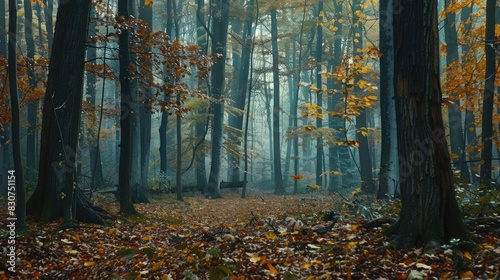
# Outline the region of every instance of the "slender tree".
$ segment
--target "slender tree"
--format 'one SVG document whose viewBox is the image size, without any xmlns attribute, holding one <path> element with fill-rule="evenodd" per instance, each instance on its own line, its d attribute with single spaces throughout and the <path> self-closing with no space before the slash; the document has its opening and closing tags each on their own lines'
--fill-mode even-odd
<svg viewBox="0 0 500 280">
<path fill-rule="evenodd" d="M 132 168 L 131 162 L 132 158 L 132 139 L 133 133 L 132 128 L 132 116 L 133 110 L 132 106 L 135 101 L 132 99 L 131 88 L 130 58 L 129 43 L 130 31 L 126 28 L 121 28 L 121 32 L 119 36 L 119 52 L 120 74 L 119 73 L 121 99 L 120 100 L 121 113 L 120 120 L 120 128 L 121 132 L 120 145 L 119 176 L 119 191 L 120 213 L 125 214 L 135 214 L 136 212 L 132 202 L 132 196 L 130 183 Z M 128 0 L 118 0 L 118 16 L 123 21 L 129 19 L 129 4 Z"/>
<path fill-rule="evenodd" d="M 16 48 L 17 44 L 17 9 L 15 0 L 9 0 L 9 9 L 8 62 L 8 68 L 10 96 L 12 115 L 12 135 L 11 135 L 13 150 L 14 174 L 9 171 L 8 175 L 15 175 L 16 189 L 15 188 L 16 195 L 16 223 L 18 227 L 24 227 L 26 223 L 26 192 L 25 188 L 23 166 L 21 157 L 20 134 L 20 114 L 18 97 Z"/>
<path fill-rule="evenodd" d="M 495 40 L 495 12 L 496 0 L 487 0 L 486 5 L 486 19 L 485 42 L 486 64 L 485 85 L 483 99 L 482 128 L 482 133 L 481 135 L 483 146 L 481 153 L 481 164 L 480 175 L 481 183 L 490 184 L 492 179 L 492 160 L 493 116 L 493 110 L 496 70 L 496 65 L 495 48 L 494 44 Z"/>
<path fill-rule="evenodd" d="M 271 16 L 272 57 L 273 79 L 273 113 L 272 111 L 273 119 L 273 142 L 274 164 L 274 172 L 275 194 L 281 194 L 286 192 L 283 180 L 281 163 L 280 124 L 281 107 L 280 106 L 280 88 L 279 73 L 278 50 L 278 37 L 277 14 L 276 7 L 270 10 Z"/>
<path fill-rule="evenodd" d="M 322 30 L 324 14 L 323 5 L 323 0 L 319 0 L 318 5 L 318 12 L 317 33 L 316 40 L 317 38 L 316 49 L 316 86 L 318 89 L 316 96 L 316 103 L 321 109 L 323 105 L 322 79 L 322 65 L 323 43 L 323 28 Z M 323 183 L 323 139 L 321 135 L 319 135 L 316 140 L 317 144 L 316 151 L 316 184 L 322 187 Z M 322 128 L 323 124 L 323 118 L 316 118 L 316 128 Z"/>
<path fill-rule="evenodd" d="M 219 58 L 214 64 L 212 68 L 211 85 L 211 92 L 214 103 L 212 104 L 214 116 L 212 130 L 212 148 L 211 159 L 212 159 L 207 189 L 210 197 L 215 198 L 220 197 L 220 180 L 223 137 L 224 102 L 225 76 L 225 64 L 227 39 L 227 35 L 229 16 L 229 0 L 214 0 L 212 10 L 212 40 L 211 44 L 212 52 Z"/>
<path fill-rule="evenodd" d="M 464 141 L 462 125 L 462 114 L 460 111 L 460 101 L 452 91 L 446 94 L 450 97 L 452 104 L 447 107 L 450 135 L 450 140 L 451 152 L 455 155 L 455 159 L 453 162 L 455 166 L 461 173 L 461 179 L 466 181 L 470 180 L 469 172 L 467 166 L 463 161 L 465 160 L 459 155 L 463 155 L 465 151 L 461 149 Z M 446 18 L 444 30 L 447 53 L 446 60 L 447 65 L 451 65 L 453 63 L 459 63 L 458 36 L 456 28 L 456 14 L 453 12 L 446 14 Z M 453 68 L 447 68 L 446 77 L 452 74 Z M 451 2 L 448 0 L 444 2 L 446 8 Z"/>
<path fill-rule="evenodd" d="M 11 145 L 9 145 L 10 133 L 10 124 L 6 123 L 2 123 L 0 129 L 0 186 L 0 195 L 7 195 L 7 172 L 10 167 L 10 149 Z M 3 59 L 7 59 L 7 36 L 8 32 L 5 28 L 7 27 L 6 22 L 6 17 L 0 17 L 0 55 Z M 7 93 L 4 91 L 8 88 L 6 86 L 7 82 L 6 79 L 0 79 L 0 94 L 7 96 Z M 5 0 L 0 0 L 0 14 L 6 14 L 5 5 L 6 4 Z M 7 108 L 9 100 L 5 100 L 5 105 Z"/>
<path fill-rule="evenodd" d="M 410 0 L 395 0 L 393 7 L 405 7 L 394 14 L 395 59 L 396 81 L 396 108 L 398 116 L 398 146 L 400 169 L 402 207 L 399 220 L 393 227 L 397 236 L 395 242 L 398 247 L 409 247 L 422 244 L 430 251 L 453 238 L 466 242 L 470 240 L 463 223 L 455 196 L 449 151 L 446 139 L 441 109 L 442 94 L 440 86 L 437 11 L 437 0 L 414 1 Z"/>
<path fill-rule="evenodd" d="M 396 116 L 394 98 L 394 53 L 393 22 L 393 14 L 391 8 L 393 4 L 393 0 L 379 1 L 380 19 L 379 24 L 380 36 L 380 44 L 379 48 L 383 55 L 380 59 L 380 103 L 381 125 L 381 151 L 378 198 L 380 199 L 389 197 L 396 195 L 396 191 L 398 178 L 397 144 L 396 125 Z"/>
<path fill-rule="evenodd" d="M 32 99 L 28 104 L 28 111 L 27 109 L 28 120 L 26 154 L 27 178 L 30 179 L 35 179 L 35 165 L 36 143 L 37 112 L 38 102 Z M 27 49 L 26 53 L 28 65 L 28 72 L 27 70 L 30 90 L 34 90 L 37 85 L 33 66 L 34 62 L 35 47 L 33 31 L 33 13 L 31 1 L 24 1 L 24 12 L 25 18 L 24 31 Z"/>
<path fill-rule="evenodd" d="M 205 13 L 201 13 L 204 9 L 204 0 L 197 0 L 197 9 L 196 13 L 197 21 L 197 43 L 201 48 L 203 54 L 207 54 L 207 33 L 205 29 Z M 201 150 L 193 152 L 198 152 L 196 156 L 195 163 L 195 169 L 197 184 L 197 188 L 201 190 L 205 187 L 207 183 L 206 166 L 206 155 L 204 149 L 199 149 Z M 208 127 L 208 122 L 206 123 L 197 123 L 195 128 L 195 132 L 196 138 L 197 143 L 202 143 L 205 139 L 206 134 Z M 206 82 L 202 80 L 198 80 L 198 87 L 201 91 L 205 92 L 207 91 Z M 199 111 L 200 114 L 207 114 L 206 108 Z"/>
</svg>

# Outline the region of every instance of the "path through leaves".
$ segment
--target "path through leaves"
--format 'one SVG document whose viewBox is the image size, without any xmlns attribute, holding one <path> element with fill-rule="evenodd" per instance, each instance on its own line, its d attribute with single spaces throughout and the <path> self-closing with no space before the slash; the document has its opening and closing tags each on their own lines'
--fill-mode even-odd
<svg viewBox="0 0 500 280">
<path fill-rule="evenodd" d="M 242 200 L 237 193 L 227 192 L 222 199 L 211 200 L 198 195 L 186 198 L 185 202 L 175 201 L 173 197 L 154 199 L 152 203 L 136 205 L 144 217 L 133 217 L 119 220 L 110 227 L 97 227 L 88 225 L 63 231 L 57 231 L 57 224 L 38 225 L 30 224 L 32 230 L 18 238 L 17 252 L 18 256 L 17 274 L 13 279 L 461 279 L 489 279 L 500 273 L 500 258 L 499 237 L 492 234 L 477 235 L 481 248 L 477 255 L 461 252 L 452 246 L 441 249 L 432 254 L 425 254 L 420 249 L 406 250 L 395 250 L 381 234 L 381 228 L 366 229 L 362 227 L 363 219 L 346 213 L 325 219 L 325 211 L 334 209 L 343 202 L 335 197 L 287 196 L 264 195 L 254 193 Z M 117 203 L 105 204 L 110 212 L 117 213 Z M 8 279 L 5 274 L 0 274 L 0 279 Z M 6 263 L 2 253 L 2 266 Z M 3 249 L 6 239 L 1 239 Z"/>
</svg>

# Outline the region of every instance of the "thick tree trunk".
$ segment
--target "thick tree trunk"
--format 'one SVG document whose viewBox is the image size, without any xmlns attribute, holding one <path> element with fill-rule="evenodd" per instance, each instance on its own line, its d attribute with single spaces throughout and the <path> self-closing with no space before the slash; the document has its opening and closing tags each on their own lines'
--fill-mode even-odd
<svg viewBox="0 0 500 280">
<path fill-rule="evenodd" d="M 71 1 L 61 4 L 58 10 L 55 35 L 50 64 L 46 95 L 44 99 L 38 185 L 34 193 L 28 202 L 28 210 L 39 222 L 47 222 L 55 220 L 63 215 L 65 226 L 70 226 L 75 216 L 75 206 L 73 196 L 76 185 L 76 155 L 81 115 L 81 104 L 83 92 L 83 80 L 85 57 L 85 45 L 91 1 Z M 77 203 L 76 212 L 85 211 L 82 203 Z M 96 218 L 103 223 L 102 219 Z"/>
<path fill-rule="evenodd" d="M 283 183 L 283 179 L 281 165 L 280 125 L 280 117 L 281 113 L 280 100 L 280 90 L 278 56 L 278 48 L 277 39 L 278 35 L 277 20 L 277 12 L 275 8 L 271 10 L 271 25 L 272 47 L 273 75 L 274 92 L 273 97 L 273 138 L 274 168 L 274 172 L 275 194 L 282 194 L 286 192 L 285 187 Z"/>
<path fill-rule="evenodd" d="M 396 116 L 394 98 L 394 47 L 393 26 L 393 15 L 389 7 L 393 6 L 393 0 L 380 1 L 380 20 L 379 24 L 380 32 L 380 51 L 384 54 L 380 59 L 380 103 L 381 125 L 381 154 L 378 197 L 379 199 L 392 197 L 398 195 L 399 191 L 397 190 L 398 174 L 396 120 Z"/>
<path fill-rule="evenodd" d="M 212 152 L 211 154 L 212 160 L 207 188 L 209 196 L 213 198 L 220 198 L 220 184 L 222 148 L 223 142 L 224 101 L 223 101 L 225 85 L 225 65 L 227 38 L 227 34 L 229 15 L 229 0 L 215 0 L 212 9 L 212 25 L 213 29 L 212 34 L 212 53 L 216 54 L 222 58 L 215 62 L 212 68 L 211 84 L 212 88 L 211 93 L 215 102 L 212 106 L 214 115 L 212 131 Z"/>
<path fill-rule="evenodd" d="M 410 0 L 395 0 L 393 7 L 406 7 L 400 11 L 394 11 L 395 61 L 397 87 L 396 96 L 396 108 L 398 116 L 398 145 L 400 168 L 402 207 L 399 221 L 394 228 L 397 232 L 396 245 L 405 248 L 416 245 L 424 245 L 429 249 L 433 249 L 455 237 L 463 241 L 469 241 L 455 197 L 450 157 L 444 129 L 441 108 L 441 92 L 439 76 L 439 67 L 437 17 L 437 0 L 414 1 Z"/>
</svg>

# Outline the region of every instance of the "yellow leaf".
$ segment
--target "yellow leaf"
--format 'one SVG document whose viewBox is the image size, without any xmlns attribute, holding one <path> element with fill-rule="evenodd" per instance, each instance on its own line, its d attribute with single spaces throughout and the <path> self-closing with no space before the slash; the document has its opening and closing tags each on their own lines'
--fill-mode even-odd
<svg viewBox="0 0 500 280">
<path fill-rule="evenodd" d="M 143 237 L 143 240 L 146 241 L 151 241 L 152 239 L 153 238 L 149 235 L 147 235 Z"/>
<path fill-rule="evenodd" d="M 312 190 L 316 190 L 322 188 L 318 185 L 308 185 L 307 188 Z"/>
<path fill-rule="evenodd" d="M 352 191 L 352 195 L 356 195 L 357 193 L 361 192 L 361 188 L 356 188 L 356 189 Z"/>
<path fill-rule="evenodd" d="M 269 274 L 274 275 L 278 275 L 278 272 L 272 264 L 268 262 L 267 264 L 268 268 L 268 270 Z"/>
<path fill-rule="evenodd" d="M 110 228 L 108 232 L 108 235 L 114 235 L 116 231 L 116 228 Z"/>
<path fill-rule="evenodd" d="M 472 259 L 472 257 L 470 253 L 468 252 L 464 252 L 463 255 L 464 257 L 470 260 Z"/>
<path fill-rule="evenodd" d="M 151 0 L 145 0 L 144 5 L 147 6 L 152 7 L 153 5 L 153 1 Z"/>
<path fill-rule="evenodd" d="M 257 253 L 255 253 L 251 256 L 250 261 L 250 262 L 255 263 L 259 262 L 261 259 L 260 255 L 259 257 Z"/>
<path fill-rule="evenodd" d="M 84 265 L 85 266 L 90 267 L 95 265 L 96 263 L 93 261 L 87 261 L 89 262 L 85 262 Z"/>
<path fill-rule="evenodd" d="M 451 159 L 455 159 L 459 157 L 457 154 L 453 153 L 450 154 Z"/>
<path fill-rule="evenodd" d="M 164 262 L 165 261 L 158 261 L 160 262 L 153 263 L 152 268 L 151 270 L 154 271 L 156 271 L 160 269 Z"/>
<path fill-rule="evenodd" d="M 305 269 L 310 268 L 311 264 L 307 263 L 305 263 L 301 265 L 300 268 L 301 269 Z"/>
<path fill-rule="evenodd" d="M 277 239 L 276 235 L 272 232 L 269 232 L 265 234 L 266 239 L 271 240 L 275 240 Z"/>
<path fill-rule="evenodd" d="M 474 279 L 474 275 L 472 271 L 469 271 L 462 273 L 460 276 L 461 279 Z"/>
<path fill-rule="evenodd" d="M 196 261 L 196 257 L 192 255 L 188 255 L 186 258 L 186 262 L 188 263 L 192 263 Z"/>
<path fill-rule="evenodd" d="M 348 242 L 345 246 L 344 244 L 344 249 L 350 249 L 356 246 L 357 246 L 358 242 L 356 241 L 350 241 L 352 242 Z"/>
<path fill-rule="evenodd" d="M 339 171 L 335 170 L 333 172 L 334 175 L 340 175 L 341 173 Z"/>
</svg>

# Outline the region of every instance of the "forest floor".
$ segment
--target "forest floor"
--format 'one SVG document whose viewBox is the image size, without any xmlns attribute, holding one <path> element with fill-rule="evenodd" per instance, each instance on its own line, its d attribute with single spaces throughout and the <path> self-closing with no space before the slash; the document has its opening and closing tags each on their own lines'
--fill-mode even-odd
<svg viewBox="0 0 500 280">
<path fill-rule="evenodd" d="M 143 216 L 119 218 L 108 227 L 89 225 L 58 231 L 60 222 L 40 225 L 30 222 L 28 231 L 16 237 L 17 262 L 15 275 L 0 273 L 0 279 L 350 279 L 492 279 L 500 273 L 500 239 L 497 233 L 472 233 L 479 246 L 478 253 L 462 252 L 453 246 L 438 249 L 432 254 L 425 253 L 420 249 L 397 250 L 390 245 L 390 240 L 381 234 L 383 226 L 367 228 L 361 226 L 365 220 L 355 209 L 352 213 L 345 210 L 346 201 L 334 195 L 307 194 L 282 196 L 251 192 L 247 198 L 241 199 L 238 193 L 225 191 L 222 199 L 207 199 L 198 194 L 187 194 L 184 202 L 176 201 L 174 195 L 154 196 L 150 203 L 134 205 Z M 6 269 L 7 258 L 5 232 L 7 228 L 6 214 L 2 213 L 0 224 L 2 250 L 0 271 Z M 110 197 L 99 197 L 97 203 L 113 214 L 117 214 L 119 205 L 115 202 L 109 202 Z M 324 218 L 328 209 L 341 214 L 332 220 Z M 378 204 L 371 207 L 380 210 L 385 206 Z"/>
</svg>

